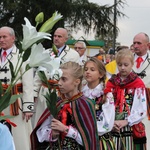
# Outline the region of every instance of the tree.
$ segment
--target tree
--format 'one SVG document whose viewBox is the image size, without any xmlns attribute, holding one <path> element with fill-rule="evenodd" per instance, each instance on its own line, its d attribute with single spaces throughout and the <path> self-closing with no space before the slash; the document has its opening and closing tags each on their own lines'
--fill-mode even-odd
<svg viewBox="0 0 150 150">
<path fill-rule="evenodd" d="M 105 32 L 104 30 L 104 34 L 102 33 L 98 34 L 98 32 L 96 33 L 95 38 L 95 39 L 99 40 L 103 40 L 105 43 L 105 49 L 109 50 L 107 49 L 111 48 L 115 49 L 116 46 L 120 45 L 120 43 L 116 43 L 116 38 L 118 35 L 119 30 L 116 25 L 117 20 L 117 16 L 121 17 L 121 15 L 123 16 L 127 16 L 125 15 L 124 14 L 119 12 L 119 14 L 117 10 L 120 10 L 120 7 L 122 7 L 122 9 L 125 3 L 117 0 L 115 0 L 113 7 L 113 12 L 112 10 L 113 18 L 112 16 L 113 20 L 113 25 L 110 25 L 110 27 L 108 23 L 108 30 Z M 101 31 L 103 32 L 103 30 Z"/>
<path fill-rule="evenodd" d="M 6 0 L 2 0 L 2 2 L 0 2 L 0 8 L 1 12 L 0 17 L 0 26 L 10 26 L 15 29 L 15 30 L 20 37 L 22 33 L 22 28 L 21 24 L 24 24 L 24 17 L 27 17 L 34 26 L 35 22 L 35 16 L 40 12 L 44 12 L 45 16 L 45 20 L 49 18 L 56 10 L 62 14 L 63 15 L 63 19 L 57 23 L 54 29 L 57 27 L 63 27 L 67 24 L 70 29 L 72 30 L 76 29 L 76 30 L 80 28 L 81 26 L 84 27 L 84 32 L 88 34 L 91 29 L 93 29 L 97 34 L 98 35 L 107 35 L 108 31 L 113 28 L 114 24 L 113 23 L 113 15 L 112 17 L 114 5 L 110 6 L 104 5 L 105 6 L 100 6 L 97 4 L 88 2 L 88 0 L 56 0 Z M 117 12 L 117 17 L 124 16 L 124 14 L 120 12 L 118 7 Z M 123 6 L 124 4 L 123 0 L 119 0 L 117 5 Z"/>
</svg>

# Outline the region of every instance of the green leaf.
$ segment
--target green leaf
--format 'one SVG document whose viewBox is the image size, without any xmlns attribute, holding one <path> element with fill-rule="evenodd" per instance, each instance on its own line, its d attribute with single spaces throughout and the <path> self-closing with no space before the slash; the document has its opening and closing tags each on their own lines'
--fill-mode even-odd
<svg viewBox="0 0 150 150">
<path fill-rule="evenodd" d="M 25 68 L 26 72 L 27 71 L 32 68 L 28 65 L 30 64 L 27 64 Z"/>
<path fill-rule="evenodd" d="M 22 94 L 15 95 L 11 95 L 11 91 L 7 91 L 7 93 L 6 91 L 2 97 L 1 96 L 0 105 L 0 112 L 1 112 L 11 104 L 15 102 L 19 97 L 22 97 Z"/>
<path fill-rule="evenodd" d="M 50 96 L 49 92 L 46 92 L 46 94 L 44 96 L 46 100 L 47 107 L 50 111 L 51 110 L 50 97 Z"/>
<path fill-rule="evenodd" d="M 29 48 L 24 52 L 23 57 L 23 61 L 22 59 L 23 62 L 27 61 L 31 53 L 31 48 Z"/>
<path fill-rule="evenodd" d="M 50 101 L 46 100 L 46 102 L 48 110 L 50 110 L 51 113 L 51 106 Z"/>
<path fill-rule="evenodd" d="M 54 116 L 52 117 L 56 117 L 58 112 L 58 110 L 56 106 L 57 102 L 57 96 L 55 88 L 52 92 L 51 91 L 50 89 L 50 91 L 51 93 L 47 92 L 44 96 L 46 100 L 47 107 L 52 115 Z"/>
<path fill-rule="evenodd" d="M 9 105 L 13 103 L 19 98 L 21 98 L 23 94 L 20 94 L 16 95 L 12 95 L 9 102 Z"/>
<path fill-rule="evenodd" d="M 7 91 L 9 92 L 5 92 L 3 96 L 1 97 L 0 104 L 0 112 L 2 112 L 5 108 L 9 106 L 9 102 L 11 97 L 11 91 Z"/>
<path fill-rule="evenodd" d="M 0 80 L 0 99 L 1 99 L 3 91 L 2 82 Z"/>
<path fill-rule="evenodd" d="M 44 71 L 39 71 L 38 74 L 42 82 L 44 82 L 46 85 L 48 81 L 47 82 L 47 78 Z"/>
<path fill-rule="evenodd" d="M 56 90 L 54 90 L 50 95 L 50 103 L 51 101 L 50 106 L 51 107 L 50 110 L 51 114 L 55 117 L 56 117 L 58 112 L 57 109 L 56 105 L 57 101 L 57 97 Z"/>
<path fill-rule="evenodd" d="M 22 47 L 22 43 L 19 41 L 21 41 L 21 37 L 20 39 L 18 35 L 17 38 L 18 39 L 16 43 L 17 45 L 18 50 L 19 48 L 19 53 L 20 55 L 23 51 Z"/>
<path fill-rule="evenodd" d="M 0 116 L 0 121 L 3 120 L 14 118 L 16 116 L 5 115 L 7 116 Z"/>
<path fill-rule="evenodd" d="M 42 96 L 44 96 L 46 100 L 50 100 L 50 96 L 49 92 L 45 92 L 47 93 L 44 95 Z"/>
<path fill-rule="evenodd" d="M 10 69 L 11 75 L 11 80 L 12 82 L 15 78 L 14 66 L 13 65 L 11 61 L 9 60 L 8 59 Z"/>
<path fill-rule="evenodd" d="M 52 50 L 57 57 L 58 52 L 57 48 L 53 43 L 52 46 Z"/>
</svg>

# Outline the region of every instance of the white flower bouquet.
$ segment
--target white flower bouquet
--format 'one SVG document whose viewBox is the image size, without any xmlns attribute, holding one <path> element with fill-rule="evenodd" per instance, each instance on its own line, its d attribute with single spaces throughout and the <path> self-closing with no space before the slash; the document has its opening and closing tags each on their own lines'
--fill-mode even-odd
<svg viewBox="0 0 150 150">
<path fill-rule="evenodd" d="M 19 56 L 17 66 L 14 68 L 12 63 L 9 60 L 9 64 L 11 72 L 12 79 L 11 82 L 5 91 L 0 80 L 0 112 L 1 112 L 7 107 L 11 104 L 15 102 L 18 97 L 21 97 L 21 93 L 20 95 L 12 95 L 11 92 L 12 89 L 16 83 L 21 77 L 20 75 L 18 78 L 18 73 L 20 69 L 24 62 L 28 61 L 28 64 L 26 65 L 26 69 L 22 75 L 31 68 L 37 67 L 40 66 L 44 67 L 51 72 L 52 72 L 52 76 L 56 76 L 57 73 L 61 74 L 61 71 L 59 71 L 60 59 L 53 56 L 47 55 L 44 48 L 41 43 L 44 39 L 52 40 L 51 39 L 51 34 L 48 33 L 59 20 L 62 19 L 62 15 L 57 12 L 55 12 L 52 17 L 45 22 L 37 32 L 37 29 L 35 28 L 39 25 L 38 24 L 43 22 L 44 18 L 44 14 L 40 13 L 36 16 L 35 21 L 36 21 L 36 27 L 31 25 L 31 24 L 27 18 L 24 18 L 25 21 L 25 25 L 23 25 L 23 39 L 24 40 L 20 41 L 19 48 Z M 0 120 L 7 119 L 5 118 L 10 118 L 10 116 L 0 116 Z M 54 54 L 55 52 L 56 54 L 56 48 L 55 50 L 53 45 Z"/>
</svg>

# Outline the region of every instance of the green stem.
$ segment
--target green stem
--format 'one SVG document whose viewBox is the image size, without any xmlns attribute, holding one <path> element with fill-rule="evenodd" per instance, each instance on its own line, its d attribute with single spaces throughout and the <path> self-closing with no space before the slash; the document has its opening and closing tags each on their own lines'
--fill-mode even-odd
<svg viewBox="0 0 150 150">
<path fill-rule="evenodd" d="M 50 146 L 49 146 L 45 149 L 48 150 L 50 149 Z"/>
<path fill-rule="evenodd" d="M 17 65 L 15 67 L 14 73 L 16 72 L 15 76 L 18 74 L 19 71 L 18 70 L 20 70 L 21 67 L 23 62 L 21 62 L 20 66 L 19 66 L 20 61 L 22 59 L 22 55 L 21 55 L 22 53 L 20 54 L 18 58 L 18 62 L 17 62 Z M 17 69 L 18 68 L 18 70 Z M 19 66 L 19 67 L 18 66 Z"/>
<path fill-rule="evenodd" d="M 9 86 L 6 91 L 7 92 L 11 90 L 13 86 L 17 83 L 17 81 L 21 79 L 22 77 L 30 68 L 29 69 L 24 71 L 17 79 L 15 79 L 12 81 L 11 82 Z M 20 70 L 23 63 L 24 62 L 22 62 L 19 67 L 18 70 L 14 70 L 16 71 L 15 76 L 16 78 Z"/>
<path fill-rule="evenodd" d="M 60 138 L 58 136 L 58 146 L 59 150 L 61 150 Z"/>
</svg>

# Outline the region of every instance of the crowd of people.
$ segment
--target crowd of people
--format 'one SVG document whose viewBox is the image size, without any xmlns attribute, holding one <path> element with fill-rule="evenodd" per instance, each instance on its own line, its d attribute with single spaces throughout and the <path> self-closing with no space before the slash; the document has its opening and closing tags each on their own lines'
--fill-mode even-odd
<svg viewBox="0 0 150 150">
<path fill-rule="evenodd" d="M 150 72 L 149 39 L 148 34 L 142 33 L 137 34 L 133 39 L 133 43 L 130 48 L 127 46 L 121 46 L 116 48 L 115 58 L 105 55 L 105 59 L 103 59 L 105 53 L 103 49 L 100 49 L 100 55 L 89 57 L 86 56 L 86 44 L 82 41 L 77 41 L 74 45 L 74 50 L 65 44 L 68 39 L 68 34 L 66 29 L 62 28 L 57 28 L 53 36 L 53 44 L 57 47 L 58 51 L 57 57 L 61 57 L 61 63 L 60 68 L 62 71 L 62 75 L 58 81 L 57 95 L 58 99 L 56 104 L 58 111 L 57 118 L 53 116 L 47 107 L 45 95 L 48 91 L 48 87 L 43 83 L 38 75 L 38 71 L 44 71 L 48 82 L 49 82 L 51 74 L 46 68 L 39 66 L 34 74 L 33 68 L 27 71 L 15 85 L 16 92 L 11 94 L 21 93 L 23 94 L 22 98 L 18 98 L 14 104 L 12 104 L 4 110 L 5 115 L 10 115 L 14 116 L 10 120 L 15 123 L 18 127 L 11 127 L 12 131 L 8 129 L 5 122 L 0 123 L 0 135 L 1 143 L 0 150 L 44 150 L 48 149 L 55 150 L 59 149 L 66 150 L 140 150 L 146 150 L 150 148 L 150 135 L 148 130 L 150 115 L 150 106 L 149 102 L 150 96 L 150 82 L 149 78 Z M 11 78 L 11 71 L 7 62 L 11 61 L 15 68 L 19 55 L 19 51 L 15 45 L 15 34 L 13 29 L 9 27 L 0 27 L 0 55 L 1 59 L 0 64 L 0 70 L 2 86 L 9 85 Z M 28 62 L 29 61 L 25 61 L 20 70 L 20 74 Z M 51 53 L 51 48 L 46 50 L 47 55 Z M 7 56 L 3 57 L 5 52 Z"/>
</svg>

